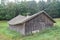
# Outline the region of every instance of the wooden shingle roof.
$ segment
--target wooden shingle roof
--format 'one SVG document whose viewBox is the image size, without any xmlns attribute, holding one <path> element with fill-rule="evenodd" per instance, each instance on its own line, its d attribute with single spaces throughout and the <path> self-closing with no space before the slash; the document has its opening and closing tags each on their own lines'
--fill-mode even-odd
<svg viewBox="0 0 60 40">
<path fill-rule="evenodd" d="M 44 13 L 48 18 L 50 18 L 51 21 L 55 23 L 55 22 L 45 11 L 41 11 L 31 16 L 27 16 L 29 17 L 19 15 L 8 22 L 10 25 L 13 25 L 25 23 L 27 21 L 34 18 L 36 16 L 42 14 L 40 13 Z"/>
</svg>

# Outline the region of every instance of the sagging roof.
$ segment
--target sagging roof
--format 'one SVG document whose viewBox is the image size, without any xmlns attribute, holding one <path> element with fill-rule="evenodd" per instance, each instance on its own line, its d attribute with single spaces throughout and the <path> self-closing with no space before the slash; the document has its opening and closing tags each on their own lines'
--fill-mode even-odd
<svg viewBox="0 0 60 40">
<path fill-rule="evenodd" d="M 48 17 L 49 17 L 51 21 L 55 23 L 55 22 L 45 11 L 41 11 L 31 16 L 26 17 L 26 16 L 19 15 L 8 22 L 11 26 L 12 25 L 20 24 L 24 23 L 38 15 L 41 15 L 39 14 L 43 13 Z"/>
</svg>

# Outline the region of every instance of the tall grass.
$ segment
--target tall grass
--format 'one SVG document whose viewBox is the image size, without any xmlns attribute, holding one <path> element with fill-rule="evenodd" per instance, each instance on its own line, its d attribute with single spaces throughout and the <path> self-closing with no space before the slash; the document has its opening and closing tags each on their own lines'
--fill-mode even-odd
<svg viewBox="0 0 60 40">
<path fill-rule="evenodd" d="M 32 35 L 23 37 L 21 34 L 11 30 L 9 30 L 7 21 L 0 21 L 0 40 L 60 40 L 60 19 L 53 19 L 56 21 L 55 26 L 51 27 L 53 28 L 48 28 L 39 33 L 36 33 Z"/>
</svg>

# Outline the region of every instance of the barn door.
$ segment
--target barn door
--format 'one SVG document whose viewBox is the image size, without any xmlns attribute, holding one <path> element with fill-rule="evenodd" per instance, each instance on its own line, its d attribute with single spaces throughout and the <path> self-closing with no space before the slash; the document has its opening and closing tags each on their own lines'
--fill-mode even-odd
<svg viewBox="0 0 60 40">
<path fill-rule="evenodd" d="M 40 22 L 41 27 L 40 25 L 41 30 L 44 30 L 45 28 L 45 23 L 44 22 Z"/>
</svg>

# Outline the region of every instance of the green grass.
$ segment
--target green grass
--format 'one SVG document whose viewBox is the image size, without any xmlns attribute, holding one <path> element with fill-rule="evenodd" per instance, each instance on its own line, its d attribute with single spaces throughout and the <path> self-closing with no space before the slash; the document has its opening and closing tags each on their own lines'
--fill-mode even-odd
<svg viewBox="0 0 60 40">
<path fill-rule="evenodd" d="M 7 21 L 0 21 L 0 40 L 12 40 L 19 39 L 19 37 L 22 36 L 18 33 L 14 31 L 10 30 L 9 30 Z"/>
<path fill-rule="evenodd" d="M 56 21 L 55 25 L 51 28 L 49 28 L 39 33 L 34 34 L 29 36 L 25 36 L 25 37 L 18 33 L 14 31 L 10 30 L 9 30 L 7 21 L 0 21 L 0 40 L 60 40 L 60 19 L 59 18 L 55 18 L 57 19 L 53 19 Z"/>
</svg>

